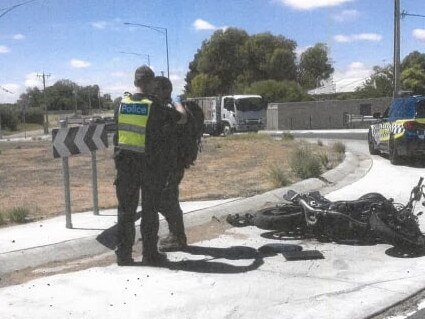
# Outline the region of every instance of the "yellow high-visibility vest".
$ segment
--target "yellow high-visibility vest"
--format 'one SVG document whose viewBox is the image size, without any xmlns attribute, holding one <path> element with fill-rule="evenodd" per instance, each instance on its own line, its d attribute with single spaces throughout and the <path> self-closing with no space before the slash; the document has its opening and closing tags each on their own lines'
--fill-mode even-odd
<svg viewBox="0 0 425 319">
<path fill-rule="evenodd" d="M 145 151 L 146 126 L 149 115 L 152 102 L 151 100 L 145 97 L 140 100 L 134 100 L 129 96 L 124 96 L 119 107 L 118 118 L 118 126 L 117 130 L 118 134 L 118 146 L 122 149 L 133 151 L 141 153 Z"/>
</svg>

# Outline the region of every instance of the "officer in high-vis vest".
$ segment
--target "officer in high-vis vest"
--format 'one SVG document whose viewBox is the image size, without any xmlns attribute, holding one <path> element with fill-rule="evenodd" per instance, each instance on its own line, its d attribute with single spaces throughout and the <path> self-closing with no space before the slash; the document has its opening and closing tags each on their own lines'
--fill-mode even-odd
<svg viewBox="0 0 425 319">
<path fill-rule="evenodd" d="M 114 157 L 117 174 L 115 183 L 118 202 L 118 244 L 116 252 L 118 265 L 129 265 L 133 263 L 132 248 L 135 238 L 135 217 L 141 190 L 142 190 L 142 209 L 141 232 L 143 244 L 143 258 L 142 263 L 148 265 L 158 265 L 166 258 L 164 254 L 159 253 L 157 248 L 159 220 L 157 207 L 161 191 L 165 184 L 166 177 L 162 177 L 160 170 L 163 161 L 160 155 L 166 155 L 165 150 L 161 146 L 164 142 L 164 134 L 162 134 L 162 127 L 182 120 L 184 111 L 165 109 L 152 94 L 154 89 L 154 73 L 148 66 L 142 66 L 136 70 L 134 83 L 139 92 L 132 94 L 125 94 L 115 114 L 117 125 L 117 132 L 114 139 L 115 145 L 115 152 Z"/>
</svg>

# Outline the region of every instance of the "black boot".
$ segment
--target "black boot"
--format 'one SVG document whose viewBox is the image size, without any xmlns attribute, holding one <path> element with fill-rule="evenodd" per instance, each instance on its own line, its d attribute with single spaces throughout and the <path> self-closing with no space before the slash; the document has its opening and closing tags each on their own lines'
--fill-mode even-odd
<svg viewBox="0 0 425 319">
<path fill-rule="evenodd" d="M 149 252 L 147 253 L 143 252 L 143 255 L 142 264 L 146 266 L 159 266 L 167 262 L 168 260 L 166 254 L 156 251 L 154 252 Z"/>
<path fill-rule="evenodd" d="M 159 250 L 163 252 L 178 251 L 185 250 L 187 247 L 187 239 L 185 235 L 184 234 L 180 235 L 175 235 L 177 234 L 170 233 L 167 237 L 163 238 L 159 241 Z"/>
</svg>

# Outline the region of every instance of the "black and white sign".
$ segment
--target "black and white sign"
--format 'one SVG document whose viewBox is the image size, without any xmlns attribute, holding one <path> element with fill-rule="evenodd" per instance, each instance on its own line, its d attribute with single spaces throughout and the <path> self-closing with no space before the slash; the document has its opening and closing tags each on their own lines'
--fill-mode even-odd
<svg viewBox="0 0 425 319">
<path fill-rule="evenodd" d="M 52 130 L 53 152 L 54 158 L 64 157 L 68 157 L 72 155 L 83 154 L 98 150 L 103 149 L 108 147 L 107 133 L 104 124 L 95 125 L 91 124 L 89 125 L 84 125 L 76 127 L 61 128 Z"/>
</svg>

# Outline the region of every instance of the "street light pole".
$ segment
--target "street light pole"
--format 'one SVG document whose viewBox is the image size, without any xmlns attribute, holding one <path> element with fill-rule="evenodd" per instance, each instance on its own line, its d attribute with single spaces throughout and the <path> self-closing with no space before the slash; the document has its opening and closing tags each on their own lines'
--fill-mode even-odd
<svg viewBox="0 0 425 319">
<path fill-rule="evenodd" d="M 139 53 L 133 52 L 129 52 L 121 51 L 118 53 L 127 54 L 139 56 L 143 56 L 147 57 L 148 65 L 149 67 L 150 65 L 150 55 L 148 54 Z"/>
<path fill-rule="evenodd" d="M 396 98 L 399 96 L 400 92 L 400 0 L 395 0 L 394 11 L 394 62 L 393 60 L 394 66 L 394 86 L 393 97 Z"/>
<path fill-rule="evenodd" d="M 169 71 L 169 61 L 168 42 L 168 32 L 167 28 L 163 27 L 149 25 L 134 23 L 124 22 L 125 26 L 126 25 L 138 26 L 148 28 L 157 32 L 165 34 L 166 50 L 167 71 L 167 75 L 169 79 L 170 76 Z"/>
</svg>

